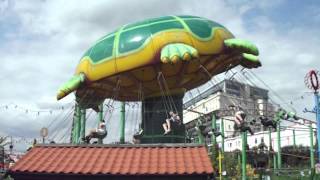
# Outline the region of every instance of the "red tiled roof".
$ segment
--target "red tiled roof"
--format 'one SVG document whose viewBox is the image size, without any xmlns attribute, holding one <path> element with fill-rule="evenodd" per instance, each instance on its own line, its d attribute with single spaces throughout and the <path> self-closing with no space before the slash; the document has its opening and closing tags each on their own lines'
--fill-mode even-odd
<svg viewBox="0 0 320 180">
<path fill-rule="evenodd" d="M 81 174 L 89 174 L 93 175 L 97 174 L 118 175 L 180 175 L 213 174 L 213 169 L 211 163 L 204 146 L 194 145 L 163 145 L 92 145 L 88 146 L 62 145 L 39 145 L 33 148 L 19 161 L 10 169 L 10 173 L 26 173 Z"/>
</svg>

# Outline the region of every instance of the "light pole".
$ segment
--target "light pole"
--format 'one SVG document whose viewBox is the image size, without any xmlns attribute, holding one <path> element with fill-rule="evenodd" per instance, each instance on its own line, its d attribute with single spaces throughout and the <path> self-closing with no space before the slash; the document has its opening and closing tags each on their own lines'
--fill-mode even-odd
<svg viewBox="0 0 320 180">
<path fill-rule="evenodd" d="M 318 149 L 318 157 L 320 157 L 320 147 L 319 143 L 320 137 L 320 116 L 319 101 L 319 96 L 318 91 L 320 87 L 319 84 L 319 71 L 313 70 L 312 70 L 308 72 L 305 77 L 305 83 L 308 88 L 313 90 L 314 91 L 316 116 L 317 126 L 317 131 Z M 317 159 L 319 159 L 318 162 L 320 162 L 320 158 Z"/>
</svg>

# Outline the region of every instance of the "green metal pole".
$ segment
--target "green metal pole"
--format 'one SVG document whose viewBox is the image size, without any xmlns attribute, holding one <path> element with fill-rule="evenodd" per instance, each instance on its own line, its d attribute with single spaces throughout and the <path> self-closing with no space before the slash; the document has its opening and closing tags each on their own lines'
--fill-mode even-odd
<svg viewBox="0 0 320 180">
<path fill-rule="evenodd" d="M 100 122 L 104 121 L 103 120 L 103 103 L 99 105 L 98 120 Z M 98 138 L 98 144 L 102 144 L 103 143 L 103 139 Z"/>
<path fill-rule="evenodd" d="M 73 123 L 72 136 L 71 142 L 72 144 L 76 144 L 77 143 L 77 139 L 78 123 L 78 106 L 77 103 L 75 106 L 75 110 L 73 119 Z"/>
<path fill-rule="evenodd" d="M 212 161 L 214 168 L 216 164 L 216 162 L 215 164 L 216 160 L 216 137 L 213 133 L 212 136 L 211 135 L 212 139 Z M 211 125 L 212 131 L 213 132 L 216 130 L 216 118 L 214 112 L 212 116 L 212 121 Z"/>
<path fill-rule="evenodd" d="M 221 142 L 222 140 L 221 145 L 221 151 L 223 159 L 222 160 L 222 172 L 223 172 L 225 168 L 225 164 L 223 163 L 225 163 L 224 156 L 224 147 L 225 149 L 224 142 L 225 138 L 223 137 L 225 137 L 224 128 L 224 120 L 222 117 L 221 120 L 220 126 L 221 132 Z"/>
<path fill-rule="evenodd" d="M 277 169 L 277 157 L 274 153 L 273 155 L 273 163 L 274 169 Z"/>
<path fill-rule="evenodd" d="M 120 115 L 121 113 L 120 126 L 120 144 L 124 144 L 125 142 L 125 102 L 121 102 L 121 111 Z"/>
<path fill-rule="evenodd" d="M 81 133 L 81 138 L 85 138 L 85 134 L 86 124 L 86 109 L 82 109 L 81 112 L 81 130 L 80 135 Z"/>
<path fill-rule="evenodd" d="M 311 170 L 314 170 L 315 166 L 314 152 L 313 139 L 314 132 L 313 131 L 312 125 L 311 122 L 309 127 L 310 135 L 310 156 Z"/>
<path fill-rule="evenodd" d="M 277 126 L 277 143 L 278 147 L 277 158 L 277 168 L 280 169 L 281 169 L 282 164 L 281 160 L 282 162 L 281 157 L 281 141 L 280 137 L 281 139 L 280 134 L 280 121 L 278 121 Z"/>
<path fill-rule="evenodd" d="M 76 111 L 76 115 L 77 113 L 76 118 L 77 116 L 76 121 L 76 136 L 75 143 L 80 143 L 81 131 L 81 110 L 79 106 L 77 106 Z"/>
<path fill-rule="evenodd" d="M 296 141 L 295 130 L 293 128 L 293 143 L 295 149 L 296 147 Z"/>
<path fill-rule="evenodd" d="M 200 144 L 204 144 L 204 138 L 198 125 L 197 124 L 196 132 L 197 130 L 198 140 L 199 145 Z"/>
<path fill-rule="evenodd" d="M 241 161 L 242 165 L 242 180 L 246 180 L 247 179 L 246 176 L 246 143 L 247 145 L 246 138 L 246 132 L 241 132 L 242 142 L 242 163 Z"/>
<path fill-rule="evenodd" d="M 99 107 L 99 112 L 98 121 L 101 122 L 103 121 L 103 104 L 100 104 Z"/>
<path fill-rule="evenodd" d="M 271 134 L 271 130 L 269 127 L 268 131 L 269 143 L 269 155 L 272 149 L 272 139 Z M 271 159 L 272 159 L 270 154 L 269 157 L 269 167 L 271 167 Z"/>
</svg>

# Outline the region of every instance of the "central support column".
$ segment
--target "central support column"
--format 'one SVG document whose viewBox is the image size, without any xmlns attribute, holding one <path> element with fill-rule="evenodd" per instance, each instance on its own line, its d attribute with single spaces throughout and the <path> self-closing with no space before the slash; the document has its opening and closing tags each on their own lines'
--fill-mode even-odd
<svg viewBox="0 0 320 180">
<path fill-rule="evenodd" d="M 171 127 L 172 131 L 166 135 L 164 135 L 164 130 L 162 125 L 169 116 L 169 111 L 173 111 L 179 115 L 182 123 L 183 121 L 183 103 L 182 99 L 184 95 L 175 95 L 171 96 L 173 103 L 165 101 L 163 97 L 153 97 L 144 99 L 142 103 L 142 126 L 144 134 L 141 139 L 141 143 L 185 143 L 185 128 L 183 124 L 179 125 L 175 124 L 176 123 L 171 123 Z M 177 112 L 174 111 L 176 110 L 172 107 L 176 108 Z"/>
</svg>

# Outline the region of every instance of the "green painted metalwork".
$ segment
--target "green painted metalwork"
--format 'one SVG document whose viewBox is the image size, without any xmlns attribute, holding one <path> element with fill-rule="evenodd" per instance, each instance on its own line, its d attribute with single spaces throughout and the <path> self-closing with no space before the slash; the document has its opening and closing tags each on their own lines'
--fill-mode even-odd
<svg viewBox="0 0 320 180">
<path fill-rule="evenodd" d="M 81 114 L 81 118 L 80 125 L 81 123 L 80 127 L 81 131 L 80 132 L 80 136 L 79 140 L 80 142 L 80 138 L 85 138 L 86 121 L 86 109 L 82 109 L 80 110 Z"/>
<path fill-rule="evenodd" d="M 242 168 L 242 180 L 246 180 L 247 179 L 246 174 L 246 147 L 247 143 L 246 134 L 246 130 L 245 132 L 241 132 L 242 142 L 242 160 L 241 162 L 242 166 L 241 170 Z"/>
<path fill-rule="evenodd" d="M 221 119 L 220 127 L 221 131 L 221 142 L 222 140 L 221 145 L 221 150 L 222 156 L 224 159 L 224 138 L 225 140 L 224 136 L 225 138 L 224 127 L 224 120 L 222 117 Z M 225 164 L 223 162 L 221 166 L 222 170 L 223 172 L 225 168 Z"/>
<path fill-rule="evenodd" d="M 71 132 L 71 136 L 70 143 L 73 144 L 74 144 L 75 137 L 76 131 L 76 111 L 74 111 L 73 119 Z M 76 109 L 76 106 L 75 107 Z"/>
<path fill-rule="evenodd" d="M 145 98 L 142 102 L 142 119 L 141 126 L 143 129 L 143 135 L 141 138 L 141 144 L 158 143 L 186 143 L 185 127 L 183 124 L 171 123 L 171 132 L 165 135 L 164 134 L 163 124 L 168 117 L 169 119 L 169 109 L 167 109 L 166 104 L 162 96 L 158 97 Z M 179 114 L 180 118 L 183 118 L 182 113 L 183 115 L 183 102 L 182 100 L 183 94 L 175 95 L 170 97 L 173 99 L 173 103 L 171 105 L 176 107 L 177 111 L 175 111 Z"/>
<path fill-rule="evenodd" d="M 120 119 L 121 117 L 120 122 L 120 144 L 124 144 L 125 142 L 125 102 L 121 102 L 121 106 L 120 117 L 121 115 Z"/>
<path fill-rule="evenodd" d="M 75 108 L 73 120 L 73 125 L 72 134 L 71 143 L 74 144 L 78 143 L 78 137 L 79 121 L 79 107 L 76 103 Z"/>
<path fill-rule="evenodd" d="M 281 139 L 280 134 L 280 122 L 278 122 L 277 125 L 277 143 L 278 147 L 277 156 L 277 168 L 280 169 L 281 169 L 282 164 L 281 153 L 281 141 L 280 137 Z"/>
<path fill-rule="evenodd" d="M 98 120 L 99 123 L 103 121 L 103 103 L 99 105 Z M 102 144 L 103 143 L 103 139 L 98 138 L 98 144 Z"/>
<path fill-rule="evenodd" d="M 77 116 L 76 125 L 76 134 L 75 143 L 80 143 L 81 131 L 81 110 L 79 106 L 77 104 L 76 112 Z"/>
<path fill-rule="evenodd" d="M 169 134 L 165 136 L 162 134 L 158 134 L 156 135 L 143 135 L 143 138 L 151 138 L 149 139 L 156 138 L 162 138 L 164 137 L 169 138 L 173 138 L 184 139 L 187 137 L 180 135 L 175 135 Z"/>
<path fill-rule="evenodd" d="M 293 128 L 293 143 L 295 149 L 296 147 L 296 139 L 295 130 Z"/>
<path fill-rule="evenodd" d="M 199 124 L 195 125 L 197 126 L 196 129 L 196 130 L 198 137 L 198 143 L 200 144 L 204 144 L 204 138 L 201 131 L 199 127 Z"/>
<path fill-rule="evenodd" d="M 273 151 L 272 150 L 272 141 L 271 132 L 271 128 L 268 129 L 269 144 L 269 152 Z M 269 167 L 271 167 L 271 156 L 269 156 Z M 274 160 L 274 157 L 273 158 Z"/>
<path fill-rule="evenodd" d="M 103 104 L 100 104 L 99 107 L 99 112 L 98 121 L 101 122 L 103 121 Z"/>
<path fill-rule="evenodd" d="M 212 141 L 212 160 L 214 168 L 216 164 L 215 162 L 217 161 L 215 161 L 216 155 L 216 136 L 213 134 L 215 133 L 213 133 L 211 137 Z M 216 117 L 214 113 L 212 115 L 211 126 L 212 132 L 214 132 L 216 131 Z"/>
<path fill-rule="evenodd" d="M 276 169 L 277 169 L 277 157 L 274 153 L 273 158 L 273 168 Z"/>
</svg>

